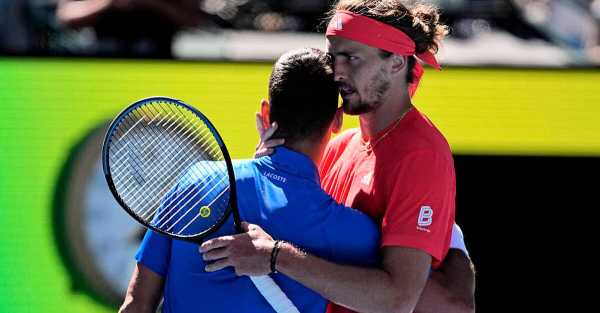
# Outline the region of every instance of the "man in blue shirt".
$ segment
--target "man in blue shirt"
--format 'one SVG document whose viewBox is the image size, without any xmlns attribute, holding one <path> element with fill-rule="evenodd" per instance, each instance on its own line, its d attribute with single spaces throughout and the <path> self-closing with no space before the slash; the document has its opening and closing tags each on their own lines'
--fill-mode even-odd
<svg viewBox="0 0 600 313">
<path fill-rule="evenodd" d="M 331 133 L 341 126 L 340 114 L 337 110 L 338 89 L 334 81 L 329 57 L 322 51 L 314 49 L 303 49 L 284 54 L 275 65 L 269 83 L 270 102 L 262 102 L 263 110 L 269 110 L 270 119 L 279 123 L 278 136 L 286 139 L 286 146 L 277 148 L 273 155 L 255 159 L 234 162 L 240 216 L 243 220 L 259 225 L 278 238 L 295 243 L 311 253 L 336 262 L 362 266 L 374 266 L 378 260 L 379 240 L 378 227 L 364 214 L 338 204 L 321 189 L 316 165 L 320 160 Z M 164 299 L 163 312 L 274 312 L 247 276 L 237 276 L 233 269 L 211 273 L 204 270 L 206 265 L 198 251 L 198 245 L 173 239 L 148 231 L 136 256 L 137 263 L 121 312 L 153 312 L 162 294 Z M 327 301 L 315 292 L 281 274 L 270 275 L 301 312 L 325 313 Z M 193 176 L 193 168 L 178 184 L 173 192 L 200 185 L 203 179 Z M 232 217 L 210 238 L 235 233 Z"/>
</svg>

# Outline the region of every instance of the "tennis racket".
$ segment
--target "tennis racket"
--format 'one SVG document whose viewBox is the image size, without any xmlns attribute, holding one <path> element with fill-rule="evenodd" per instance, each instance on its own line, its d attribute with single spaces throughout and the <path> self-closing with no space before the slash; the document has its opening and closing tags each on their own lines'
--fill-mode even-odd
<svg viewBox="0 0 600 313">
<path fill-rule="evenodd" d="M 232 213 L 236 230 L 241 233 L 239 212 L 237 208 L 235 180 L 231 159 L 222 138 L 207 117 L 196 109 L 178 100 L 165 97 L 152 97 L 135 102 L 121 112 L 110 125 L 104 140 L 102 152 L 103 170 L 111 192 L 124 210 L 140 223 L 156 232 L 175 238 L 200 244 L 205 237 L 220 228 Z M 266 276 L 249 277 L 260 292 L 277 313 L 291 313 L 300 312 L 270 277 Z"/>
</svg>

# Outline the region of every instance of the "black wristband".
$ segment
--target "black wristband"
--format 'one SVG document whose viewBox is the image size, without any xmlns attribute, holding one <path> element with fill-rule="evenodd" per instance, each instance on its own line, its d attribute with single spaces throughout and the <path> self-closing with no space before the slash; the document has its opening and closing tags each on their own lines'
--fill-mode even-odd
<svg viewBox="0 0 600 313">
<path fill-rule="evenodd" d="M 280 250 L 281 244 L 284 242 L 280 240 L 276 240 L 278 241 L 275 241 L 274 246 L 271 252 L 270 265 L 271 274 L 272 273 L 278 273 L 276 267 L 277 256 L 278 256 Z"/>
</svg>

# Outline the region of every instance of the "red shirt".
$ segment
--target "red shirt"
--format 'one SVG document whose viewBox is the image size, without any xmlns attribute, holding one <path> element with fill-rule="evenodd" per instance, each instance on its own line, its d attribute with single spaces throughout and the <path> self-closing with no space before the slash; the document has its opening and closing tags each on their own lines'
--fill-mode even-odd
<svg viewBox="0 0 600 313">
<path fill-rule="evenodd" d="M 368 142 L 363 141 L 359 129 L 351 129 L 339 135 L 328 144 L 321 163 L 320 172 L 322 187 L 339 202 L 362 211 L 381 224 L 381 246 L 395 246 L 419 249 L 431 255 L 433 268 L 438 267 L 448 251 L 455 214 L 455 175 L 453 159 L 448 143 L 443 136 L 426 116 L 414 108 L 401 119 L 383 130 Z M 339 306 L 331 305 L 328 312 L 352 312 Z"/>
</svg>

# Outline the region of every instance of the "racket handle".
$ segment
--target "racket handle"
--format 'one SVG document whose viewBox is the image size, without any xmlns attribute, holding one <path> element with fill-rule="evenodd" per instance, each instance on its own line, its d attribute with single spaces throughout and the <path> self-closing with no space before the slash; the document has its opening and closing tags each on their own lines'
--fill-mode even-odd
<svg viewBox="0 0 600 313">
<path fill-rule="evenodd" d="M 250 276 L 250 278 L 256 287 L 262 295 L 277 313 L 299 313 L 298 309 L 295 306 L 287 296 L 269 275 L 265 275 L 263 276 Z"/>
</svg>

